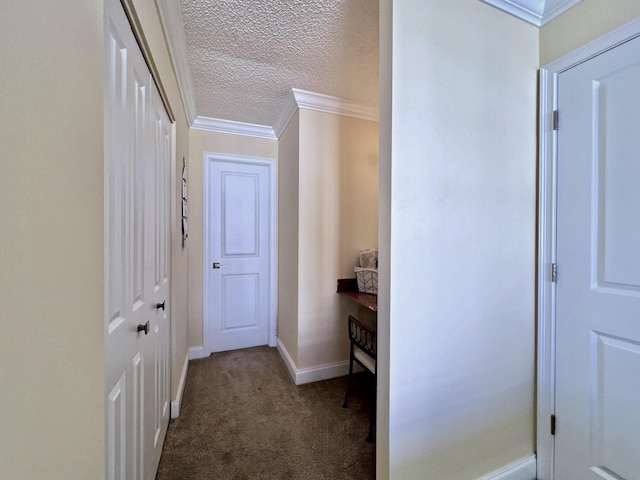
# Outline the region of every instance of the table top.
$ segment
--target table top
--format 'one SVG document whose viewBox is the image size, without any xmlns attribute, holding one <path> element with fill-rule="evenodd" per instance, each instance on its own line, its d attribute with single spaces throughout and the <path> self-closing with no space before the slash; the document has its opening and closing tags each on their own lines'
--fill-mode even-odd
<svg viewBox="0 0 640 480">
<path fill-rule="evenodd" d="M 347 279 L 337 279 L 337 293 L 342 296 L 349 298 L 359 304 L 377 313 L 377 295 L 362 293 L 357 290 L 357 278 L 349 278 Z"/>
</svg>

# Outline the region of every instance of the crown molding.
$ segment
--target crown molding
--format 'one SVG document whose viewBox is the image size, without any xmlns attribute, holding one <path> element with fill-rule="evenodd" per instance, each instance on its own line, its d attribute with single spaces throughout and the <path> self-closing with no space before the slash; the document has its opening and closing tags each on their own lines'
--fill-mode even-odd
<svg viewBox="0 0 640 480">
<path fill-rule="evenodd" d="M 304 109 L 347 116 L 373 121 L 379 121 L 379 112 L 378 108 L 363 105 L 344 99 L 327 95 L 292 88 L 291 90 L 299 109 Z"/>
<path fill-rule="evenodd" d="M 287 126 L 298 110 L 298 105 L 296 101 L 295 97 L 291 91 L 290 91 L 285 104 L 281 110 L 281 112 L 273 127 L 276 135 L 279 138 L 282 134 Z"/>
<path fill-rule="evenodd" d="M 188 124 L 192 125 L 196 118 L 197 114 L 194 90 L 190 67 L 187 58 L 187 47 L 181 9 L 179 1 L 171 0 L 155 0 L 161 21 L 165 38 L 178 84 Z"/>
<path fill-rule="evenodd" d="M 201 116 L 197 116 L 192 124 L 192 128 L 195 129 L 215 132 L 248 136 L 269 139 L 278 139 L 273 128 L 269 126 L 246 123 L 227 120 Z"/>
<path fill-rule="evenodd" d="M 379 121 L 379 110 L 375 107 L 365 106 L 352 101 L 340 98 L 308 91 L 292 88 L 280 115 L 274 125 L 275 134 L 279 137 L 293 117 L 298 109 L 302 109 L 346 116 L 377 122 Z"/>
<path fill-rule="evenodd" d="M 486 3 L 506 12 L 532 24 L 539 27 L 561 14 L 581 1 L 582 0 L 480 0 Z"/>
</svg>

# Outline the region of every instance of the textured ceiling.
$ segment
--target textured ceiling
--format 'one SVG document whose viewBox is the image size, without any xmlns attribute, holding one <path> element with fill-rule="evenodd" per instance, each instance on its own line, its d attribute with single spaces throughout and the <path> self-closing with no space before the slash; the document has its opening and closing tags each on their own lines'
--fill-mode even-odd
<svg viewBox="0 0 640 480">
<path fill-rule="evenodd" d="M 187 47 L 187 55 L 193 81 L 197 114 L 202 116 L 242 122 L 273 126 L 285 105 L 292 87 L 351 100 L 366 106 L 378 106 L 378 0 L 181 0 L 182 11 Z"/>
</svg>

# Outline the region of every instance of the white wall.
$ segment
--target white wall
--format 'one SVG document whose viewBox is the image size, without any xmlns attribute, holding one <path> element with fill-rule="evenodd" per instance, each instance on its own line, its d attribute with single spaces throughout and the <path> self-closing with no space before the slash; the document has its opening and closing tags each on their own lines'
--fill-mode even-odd
<svg viewBox="0 0 640 480">
<path fill-rule="evenodd" d="M 389 464 L 389 446 L 390 354 L 390 299 L 391 233 L 391 170 L 392 148 L 392 99 L 393 21 L 393 2 L 389 0 L 379 0 L 379 71 L 380 105 L 379 122 L 379 227 L 378 237 L 379 259 L 378 285 L 377 340 L 377 358 L 376 373 L 377 377 L 376 420 L 376 478 L 382 480 L 390 479 Z"/>
<path fill-rule="evenodd" d="M 536 72 L 538 60 L 538 29 L 476 0 L 408 0 L 401 2 L 382 1 L 381 12 L 393 29 L 380 37 L 391 43 L 392 87 L 385 78 L 382 105 L 386 116 L 391 97 L 391 125 L 386 118 L 381 124 L 391 131 L 381 150 L 388 156 L 381 171 L 381 192 L 390 188 L 390 211 L 382 205 L 380 223 L 390 225 L 389 270 L 388 312 L 380 310 L 378 323 L 389 332 L 389 478 L 401 480 L 432 478 L 459 480 L 474 479 L 534 453 L 534 329 L 536 182 Z M 383 61 L 389 67 L 390 61 L 383 45 Z"/>
</svg>

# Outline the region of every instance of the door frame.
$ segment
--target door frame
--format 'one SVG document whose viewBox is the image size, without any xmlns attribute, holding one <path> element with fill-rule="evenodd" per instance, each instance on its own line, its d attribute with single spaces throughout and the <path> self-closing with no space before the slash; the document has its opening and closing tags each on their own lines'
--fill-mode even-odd
<svg viewBox="0 0 640 480">
<path fill-rule="evenodd" d="M 556 250 L 557 228 L 556 222 L 557 204 L 557 132 L 553 127 L 553 113 L 557 108 L 558 80 L 560 74 L 569 69 L 632 39 L 640 36 L 640 18 L 639 18 L 542 67 L 540 73 L 539 165 L 538 234 L 537 297 L 538 334 L 537 341 L 537 423 L 536 428 L 537 478 L 541 480 L 552 480 L 555 451 L 555 440 L 550 430 L 550 420 L 555 411 L 555 325 L 556 285 L 552 280 L 552 265 L 556 263 Z"/>
<path fill-rule="evenodd" d="M 211 306 L 207 301 L 205 293 L 212 286 L 212 269 L 210 263 L 211 258 L 209 229 L 211 214 L 210 210 L 211 192 L 209 182 L 212 162 L 234 163 L 241 165 L 264 166 L 268 167 L 269 198 L 268 213 L 269 217 L 268 240 L 269 267 L 268 278 L 269 283 L 268 304 L 268 344 L 271 348 L 276 346 L 277 312 L 277 213 L 277 175 L 275 158 L 257 157 L 211 152 L 203 152 L 203 280 L 203 342 L 204 356 L 209 356 L 212 352 L 211 338 L 213 325 Z"/>
</svg>

